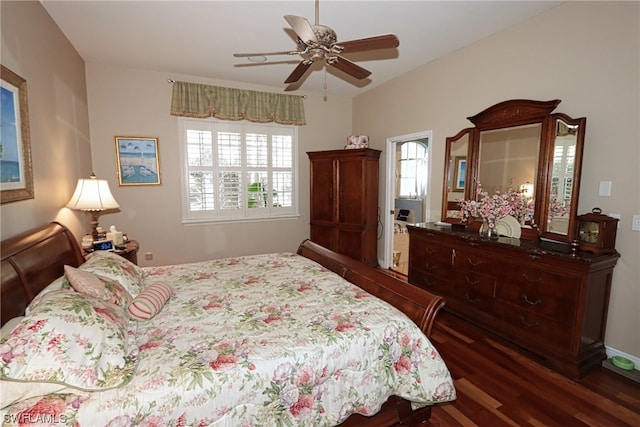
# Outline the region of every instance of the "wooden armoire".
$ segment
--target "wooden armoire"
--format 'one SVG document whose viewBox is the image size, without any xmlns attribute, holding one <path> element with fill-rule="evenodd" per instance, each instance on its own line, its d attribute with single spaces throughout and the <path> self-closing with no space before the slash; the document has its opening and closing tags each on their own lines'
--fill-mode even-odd
<svg viewBox="0 0 640 427">
<path fill-rule="evenodd" d="M 334 251 L 361 261 L 371 266 L 377 266 L 378 194 L 378 164 L 381 151 L 367 148 L 323 151 L 307 153 L 310 160 L 310 240 Z"/>
</svg>

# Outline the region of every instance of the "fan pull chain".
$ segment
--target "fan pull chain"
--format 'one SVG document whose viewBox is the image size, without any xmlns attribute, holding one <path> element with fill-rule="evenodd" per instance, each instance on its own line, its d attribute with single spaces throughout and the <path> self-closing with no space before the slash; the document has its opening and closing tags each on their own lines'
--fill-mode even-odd
<svg viewBox="0 0 640 427">
<path fill-rule="evenodd" d="M 326 67 L 327 66 L 323 67 L 324 75 L 324 83 L 323 87 L 324 91 L 324 95 L 323 97 L 325 102 L 327 99 L 327 74 Z"/>
</svg>

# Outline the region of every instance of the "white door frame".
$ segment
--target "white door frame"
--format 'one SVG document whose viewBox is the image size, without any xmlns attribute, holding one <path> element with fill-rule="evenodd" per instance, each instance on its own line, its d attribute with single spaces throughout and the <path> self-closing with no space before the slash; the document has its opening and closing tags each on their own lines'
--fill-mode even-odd
<svg viewBox="0 0 640 427">
<path fill-rule="evenodd" d="M 431 174 L 432 154 L 432 143 L 433 145 L 432 130 L 387 138 L 386 147 L 386 189 L 383 222 L 384 231 L 383 236 L 383 257 L 381 261 L 381 267 L 386 269 L 391 267 L 392 263 L 393 240 L 394 228 L 395 191 L 396 179 L 396 158 L 395 154 L 396 150 L 396 144 L 409 141 L 414 141 L 420 139 L 428 139 L 428 145 L 427 149 L 428 157 L 428 173 Z M 423 206 L 424 212 L 424 221 L 428 222 L 430 218 L 430 207 L 431 181 L 430 176 L 427 183 L 427 196 Z"/>
</svg>

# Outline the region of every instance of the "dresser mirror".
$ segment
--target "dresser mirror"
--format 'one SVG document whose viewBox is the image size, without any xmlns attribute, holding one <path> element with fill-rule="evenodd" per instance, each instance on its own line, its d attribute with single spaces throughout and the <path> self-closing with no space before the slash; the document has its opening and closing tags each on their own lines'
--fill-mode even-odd
<svg viewBox="0 0 640 427">
<path fill-rule="evenodd" d="M 445 203 L 443 203 L 442 212 L 442 217 L 447 219 L 451 222 L 458 223 L 461 221 L 460 200 L 464 197 L 467 177 L 467 161 L 470 157 L 471 137 L 473 129 L 469 128 L 461 131 L 455 136 L 446 139 L 446 150 L 445 159 L 448 159 L 445 163 L 443 195 Z"/>
<path fill-rule="evenodd" d="M 574 119 L 562 113 L 551 113 L 561 101 L 510 100 L 495 105 L 468 119 L 473 123 L 474 127 L 464 129 L 455 136 L 446 139 L 444 186 L 443 190 L 442 221 L 456 224 L 461 222 L 460 201 L 477 198 L 478 184 L 491 195 L 497 190 L 504 192 L 510 189 L 521 191 L 529 204 L 533 218 L 521 222 L 521 238 L 530 239 L 546 238 L 554 241 L 569 242 L 574 238 L 581 170 L 581 164 L 586 118 Z M 480 220 L 468 224 L 472 229 L 480 226 Z M 459 168 L 463 163 L 465 168 L 463 179 Z"/>
</svg>

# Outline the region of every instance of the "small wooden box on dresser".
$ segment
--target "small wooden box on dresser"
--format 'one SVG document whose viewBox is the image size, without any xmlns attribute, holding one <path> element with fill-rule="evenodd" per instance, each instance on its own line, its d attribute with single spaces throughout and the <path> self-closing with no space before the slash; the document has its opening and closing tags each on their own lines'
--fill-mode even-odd
<svg viewBox="0 0 640 427">
<path fill-rule="evenodd" d="M 491 239 L 481 238 L 477 231 L 460 230 L 428 224 L 408 225 L 410 237 L 409 264 L 409 282 L 446 298 L 444 309 L 535 355 L 540 362 L 569 377 L 579 378 L 592 367 L 599 366 L 605 358 L 604 338 L 613 269 L 620 255 L 617 253 L 599 256 L 582 252 L 572 255 L 567 245 L 507 238 Z"/>
<path fill-rule="evenodd" d="M 361 261 L 371 266 L 377 266 L 378 188 L 378 164 L 381 151 L 367 148 L 323 151 L 307 153 L 310 160 L 310 238 L 313 242 L 339 253 Z"/>
</svg>

